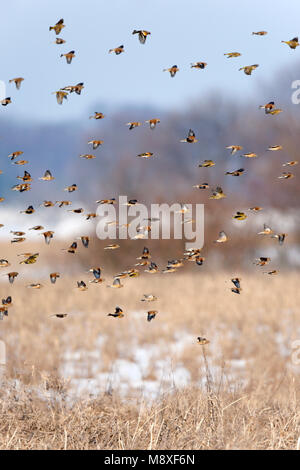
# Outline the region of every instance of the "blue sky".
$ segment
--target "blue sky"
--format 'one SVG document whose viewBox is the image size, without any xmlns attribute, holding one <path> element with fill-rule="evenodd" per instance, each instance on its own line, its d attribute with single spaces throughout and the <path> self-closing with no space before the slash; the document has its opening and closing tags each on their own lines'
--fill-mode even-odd
<svg viewBox="0 0 300 470">
<path fill-rule="evenodd" d="M 300 47 L 294 51 L 279 42 L 300 35 L 299 17 L 300 5 L 298 0 L 291 0 L 287 6 L 277 0 L 247 0 L 240 2 L 233 0 L 212 0 L 205 2 L 201 0 L 190 0 L 186 2 L 175 0 L 60 0 L 15 0 L 2 6 L 2 21 L 0 33 L 1 53 L 1 70 L 0 79 L 7 83 L 7 95 L 12 97 L 13 103 L 0 111 L 8 117 L 29 121 L 56 121 L 86 118 L 91 111 L 108 111 L 121 107 L 152 105 L 166 109 L 178 109 L 204 99 L 212 93 L 244 100 L 254 95 L 260 85 L 271 80 L 275 73 L 299 62 Z M 85 88 L 81 96 L 73 95 L 62 106 L 58 105 L 52 92 L 66 85 L 75 84 L 84 81 Z M 60 36 L 68 42 L 63 45 L 55 45 L 55 33 L 49 30 L 49 26 L 54 24 L 63 17 L 66 25 Z M 148 29 L 152 33 L 144 45 L 139 44 L 137 36 L 131 34 L 134 28 Z M 238 71 L 239 67 L 257 62 L 260 66 L 250 77 Z M 21 75 L 25 79 L 20 90 L 16 91 L 14 85 L 8 85 L 8 79 Z M 176 63 L 181 70 L 174 79 L 161 70 Z M 60 54 L 75 49 L 76 56 L 71 65 L 67 65 L 64 58 L 60 58 Z M 205 70 L 189 69 L 192 61 L 204 61 L 209 64 Z M 108 53 L 108 49 L 124 44 L 126 53 L 117 56 Z M 235 59 L 226 59 L 223 54 L 232 51 L 242 52 L 242 56 Z M 252 31 L 267 30 L 269 35 L 263 37 L 251 36 Z"/>
</svg>

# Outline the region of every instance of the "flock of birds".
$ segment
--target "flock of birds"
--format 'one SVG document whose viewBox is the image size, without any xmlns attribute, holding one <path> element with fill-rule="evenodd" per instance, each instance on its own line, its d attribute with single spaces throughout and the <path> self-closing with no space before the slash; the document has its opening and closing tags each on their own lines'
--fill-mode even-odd
<svg viewBox="0 0 300 470">
<path fill-rule="evenodd" d="M 149 249 L 145 247 L 134 268 L 125 271 L 115 275 L 112 284 L 106 287 L 117 289 L 124 287 L 120 280 L 126 277 L 135 277 L 139 275 L 136 266 L 143 267 L 145 272 L 152 274 L 159 273 L 173 273 L 184 264 L 184 261 L 191 261 L 201 266 L 205 260 L 201 253 L 201 249 L 192 249 L 185 251 L 183 258 L 170 260 L 164 270 L 159 270 L 157 264 L 152 260 Z M 54 92 L 59 105 L 63 104 L 69 94 L 75 93 L 80 96 L 85 84 L 81 82 L 75 85 L 66 86 Z M 21 192 L 30 191 L 32 178 L 30 173 L 25 170 L 23 175 L 16 178 L 22 182 L 12 186 L 12 190 Z M 281 246 L 288 234 L 282 233 L 276 234 L 266 223 L 258 235 L 269 236 L 277 239 Z M 258 107 L 264 110 L 265 114 L 269 116 L 280 114 L 282 110 L 276 107 L 274 100 Z M 55 233 L 39 225 L 28 228 L 39 232 L 44 236 L 45 243 L 49 245 Z M 17 255 L 22 257 L 20 264 L 33 264 L 37 262 L 40 253 L 26 253 Z M 22 166 L 28 164 L 28 160 L 18 159 L 23 155 L 23 151 L 14 151 L 8 156 L 14 164 Z M 4 316 L 8 316 L 8 308 L 13 304 L 10 296 L 2 300 L 2 306 L 0 306 L 0 321 Z M 94 278 L 88 282 L 99 284 L 103 283 L 100 267 L 92 267 L 88 272 L 92 273 Z M 147 225 L 139 228 L 140 233 L 134 238 L 139 239 L 146 238 L 151 230 L 151 225 L 155 220 L 150 218 Z M 56 204 L 60 207 L 71 206 L 71 201 L 67 200 L 55 201 L 44 201 L 41 206 L 50 207 Z M 20 243 L 26 240 L 26 233 L 22 231 L 11 231 L 14 237 L 10 243 Z M 134 30 L 132 34 L 137 35 L 141 44 L 145 44 L 147 39 L 151 32 L 144 30 Z M 198 142 L 195 132 L 190 128 L 186 137 L 179 142 L 193 144 Z M 55 25 L 48 28 L 58 36 L 65 27 L 64 20 L 60 19 Z M 227 197 L 221 187 L 217 186 L 212 192 L 210 199 L 221 199 Z M 242 290 L 240 278 L 233 278 L 231 291 L 236 294 L 240 294 Z M 254 64 L 245 66 L 240 68 L 246 75 L 250 75 L 260 65 Z M 288 41 L 281 41 L 294 50 L 299 46 L 298 36 Z M 230 237 L 222 230 L 214 243 L 226 243 Z M 260 257 L 253 262 L 258 266 L 265 266 L 271 261 L 269 257 Z M 71 50 L 67 53 L 61 55 L 69 65 L 75 57 L 75 51 Z M 154 294 L 144 294 L 141 301 L 149 303 L 159 300 Z M 123 309 L 117 306 L 114 312 L 107 315 L 117 318 L 125 317 Z M 242 145 L 230 145 L 226 147 L 232 155 L 243 150 Z M 191 62 L 191 68 L 204 70 L 207 66 L 207 62 Z M 160 119 L 153 118 L 146 121 L 152 131 L 160 123 Z M 177 64 L 163 70 L 169 72 L 171 77 L 175 77 L 179 70 Z M 103 144 L 103 140 L 94 139 L 87 142 L 95 150 Z M 9 80 L 19 90 L 24 79 L 23 77 L 17 77 Z M 248 215 L 244 212 L 238 211 L 232 218 L 239 221 L 245 220 Z M 84 280 L 77 281 L 77 289 L 84 292 L 89 288 Z M 151 321 L 158 315 L 158 310 L 147 310 L 147 321 Z M 66 250 L 68 253 L 75 254 L 78 247 L 78 242 L 74 241 Z M 208 168 L 214 166 L 215 162 L 211 160 L 205 160 L 198 165 L 202 168 Z M 124 45 L 121 45 L 108 51 L 117 55 L 125 52 Z M 19 273 L 15 271 L 6 273 L 10 284 L 14 282 Z M 116 204 L 116 198 L 97 200 L 97 204 Z M 54 272 L 49 275 L 51 283 L 55 284 L 60 277 L 60 272 Z M 50 171 L 46 170 L 40 180 L 49 181 L 54 179 Z M 237 177 L 243 174 L 244 169 L 240 168 L 225 174 Z M 136 121 L 127 123 L 129 130 L 139 127 L 143 123 Z M 284 172 L 277 178 L 284 179 L 294 178 L 294 174 L 290 172 Z M 34 206 L 30 205 L 24 210 L 19 212 L 30 215 L 35 212 Z M 81 236 L 80 239 L 84 247 L 89 248 L 89 236 Z M 228 58 L 236 58 L 242 55 L 238 52 L 230 52 L 223 54 Z M 99 120 L 105 117 L 102 112 L 96 112 L 89 118 Z M 78 189 L 76 183 L 64 188 L 69 194 Z M 282 151 L 282 145 L 273 145 L 268 147 L 268 151 Z M 140 158 L 150 158 L 155 155 L 149 151 L 136 156 Z M 87 160 L 96 158 L 95 154 L 87 153 L 79 156 Z M 239 155 L 245 158 L 256 158 L 257 154 L 250 152 Z M 206 182 L 192 187 L 203 190 L 210 188 Z M 6 106 L 13 101 L 8 97 L 0 101 L 1 106 Z M 210 342 L 207 339 L 199 336 L 197 340 L 199 344 L 204 345 Z M 297 165 L 298 161 L 284 162 L 283 167 L 291 167 Z M 41 283 L 31 283 L 27 287 L 36 289 L 43 287 Z M 111 244 L 104 248 L 108 250 L 114 250 L 119 248 L 119 244 Z M 0 267 L 7 267 L 11 264 L 5 259 L 0 259 Z M 55 44 L 62 45 L 66 43 L 64 39 L 56 37 Z M 258 31 L 251 34 L 264 37 L 268 31 Z M 65 318 L 68 313 L 56 313 L 52 316 L 59 318 Z M 84 212 L 82 208 L 68 210 L 79 215 Z M 250 207 L 248 211 L 255 212 L 261 211 L 262 207 Z M 87 220 L 97 217 L 96 213 L 85 214 Z M 139 203 L 136 199 L 128 201 L 127 206 L 135 205 Z M 189 209 L 183 204 L 180 213 L 185 214 Z M 272 275 L 277 274 L 278 270 L 266 271 L 266 274 Z M 187 219 L 185 223 L 193 222 L 193 219 Z M 1 202 L 5 199 L 1 198 Z"/>
</svg>

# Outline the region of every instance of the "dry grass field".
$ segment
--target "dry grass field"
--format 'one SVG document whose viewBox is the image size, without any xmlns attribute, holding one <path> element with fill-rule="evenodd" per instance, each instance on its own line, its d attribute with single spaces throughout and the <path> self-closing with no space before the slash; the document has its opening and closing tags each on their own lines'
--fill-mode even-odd
<svg viewBox="0 0 300 470">
<path fill-rule="evenodd" d="M 300 367 L 292 359 L 292 342 L 300 338 L 299 315 L 300 296 L 298 273 L 281 273 L 277 276 L 262 275 L 263 268 L 257 268 L 253 273 L 225 272 L 214 274 L 187 262 L 177 273 L 150 275 L 141 271 L 141 277 L 123 279 L 123 289 L 110 289 L 105 286 L 112 282 L 112 273 L 103 271 L 104 284 L 88 284 L 88 290 L 82 293 L 76 289 L 76 280 L 93 278 L 89 273 L 65 275 L 52 286 L 42 268 L 39 279 L 45 286 L 38 291 L 25 288 L 27 282 L 18 278 L 12 286 L 5 280 L 1 285 L 1 296 L 13 295 L 13 305 L 0 325 L 0 339 L 6 343 L 7 366 L 2 366 L 2 383 L 0 391 L 0 449 L 296 449 L 300 433 Z M 235 275 L 241 276 L 243 289 L 240 295 L 232 294 L 230 278 Z M 106 316 L 117 306 L 124 308 L 125 318 L 114 318 Z M 159 299 L 153 303 L 140 302 L 143 294 L 154 293 Z M 146 312 L 153 309 L 158 310 L 156 318 L 148 323 Z M 207 346 L 201 346 L 196 342 L 199 335 L 211 340 Z M 55 313 L 70 313 L 65 319 L 50 316 Z"/>
</svg>

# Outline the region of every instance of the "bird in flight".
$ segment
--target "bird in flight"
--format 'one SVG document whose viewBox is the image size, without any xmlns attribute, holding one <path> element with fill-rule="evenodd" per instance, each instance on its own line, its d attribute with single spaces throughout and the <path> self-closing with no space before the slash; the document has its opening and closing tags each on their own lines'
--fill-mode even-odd
<svg viewBox="0 0 300 470">
<path fill-rule="evenodd" d="M 50 26 L 49 29 L 49 31 L 54 30 L 56 35 L 59 35 L 62 30 L 65 26 L 64 24 L 64 20 L 62 19 L 60 19 L 54 26 Z"/>
<path fill-rule="evenodd" d="M 294 50 L 299 46 L 298 37 L 294 37 L 294 38 L 288 41 L 280 41 L 283 43 L 287 44 L 290 48 Z"/>
<path fill-rule="evenodd" d="M 24 78 L 20 77 L 15 78 L 11 79 L 10 78 L 9 83 L 10 83 L 14 82 L 16 86 L 16 89 L 20 89 L 22 81 L 24 81 Z"/>
<path fill-rule="evenodd" d="M 176 73 L 179 71 L 179 67 L 178 69 L 177 65 L 173 65 L 172 67 L 165 69 L 163 69 L 163 71 L 167 71 L 169 72 L 171 77 L 175 77 Z"/>
<path fill-rule="evenodd" d="M 151 32 L 144 30 L 133 30 L 132 35 L 138 34 L 138 37 L 141 44 L 145 44 L 146 40 L 148 35 L 151 35 Z"/>
</svg>

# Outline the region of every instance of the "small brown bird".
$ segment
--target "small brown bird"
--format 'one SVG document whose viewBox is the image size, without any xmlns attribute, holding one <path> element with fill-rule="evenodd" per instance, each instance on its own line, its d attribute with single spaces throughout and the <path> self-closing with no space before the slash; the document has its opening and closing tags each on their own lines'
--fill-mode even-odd
<svg viewBox="0 0 300 470">
<path fill-rule="evenodd" d="M 109 50 L 109 54 L 110 53 L 114 52 L 117 56 L 118 55 L 125 51 L 124 49 L 124 45 L 120 45 L 120 46 Z"/>
<path fill-rule="evenodd" d="M 264 35 L 268 34 L 267 31 L 259 31 L 257 32 L 252 32 L 252 35 L 264 36 Z"/>
<path fill-rule="evenodd" d="M 282 111 L 282 109 L 278 108 L 276 109 L 274 109 L 268 112 L 270 113 L 267 114 L 273 115 L 277 115 L 281 113 Z"/>
<path fill-rule="evenodd" d="M 191 68 L 202 69 L 206 69 L 204 68 L 208 65 L 207 64 L 206 62 L 194 62 L 196 63 L 191 63 Z"/>
<path fill-rule="evenodd" d="M 15 191 L 23 192 L 28 191 L 31 189 L 31 184 L 27 183 L 21 183 L 23 184 L 14 185 L 11 189 Z"/>
<path fill-rule="evenodd" d="M 263 208 L 258 206 L 255 206 L 248 209 L 248 210 L 253 212 L 257 212 L 263 210 Z"/>
<path fill-rule="evenodd" d="M 269 102 L 264 105 L 260 105 L 259 108 L 260 109 L 265 109 L 265 114 L 269 114 L 274 108 L 275 110 L 275 102 L 273 101 L 271 101 Z"/>
<path fill-rule="evenodd" d="M 98 283 L 101 278 L 101 268 L 99 267 L 95 267 L 97 268 L 90 268 L 88 272 L 92 272 L 94 276 L 95 279 L 92 281 L 89 282 L 95 282 L 97 281 Z M 102 279 L 101 281 L 103 281 Z"/>
<path fill-rule="evenodd" d="M 244 212 L 237 211 L 235 215 L 231 218 L 238 220 L 244 220 L 248 217 L 247 216 Z"/>
<path fill-rule="evenodd" d="M 197 337 L 198 344 L 203 345 L 209 344 L 210 342 L 210 341 L 203 337 L 199 337 L 201 336 Z"/>
<path fill-rule="evenodd" d="M 20 211 L 20 213 L 31 214 L 32 214 L 36 211 L 35 210 L 31 204 L 26 210 Z"/>
<path fill-rule="evenodd" d="M 77 281 L 77 288 L 81 291 L 85 291 L 89 288 L 87 287 L 85 282 L 81 280 L 82 281 Z"/>
<path fill-rule="evenodd" d="M 71 64 L 72 60 L 75 56 L 75 51 L 71 51 L 65 54 L 61 54 L 60 57 L 65 57 L 66 59 L 67 64 Z"/>
<path fill-rule="evenodd" d="M 62 20 L 61 18 L 54 26 L 50 26 L 49 29 L 49 31 L 54 30 L 56 34 L 56 35 L 60 34 L 61 30 L 65 27 L 64 22 L 63 18 Z"/>
<path fill-rule="evenodd" d="M 111 285 L 107 285 L 107 287 L 112 288 L 121 288 L 124 286 L 121 283 L 119 278 L 117 277 L 113 280 L 113 284 Z"/>
<path fill-rule="evenodd" d="M 26 238 L 24 237 L 16 237 L 15 239 L 14 237 L 11 241 L 11 243 L 20 243 L 26 240 Z"/>
<path fill-rule="evenodd" d="M 84 215 L 86 215 L 86 220 L 89 220 L 97 217 L 97 214 L 95 213 L 89 213 Z"/>
<path fill-rule="evenodd" d="M 281 176 L 278 177 L 278 179 L 290 179 L 294 177 L 295 175 L 293 173 L 287 172 L 283 172 Z"/>
<path fill-rule="evenodd" d="M 0 267 L 7 267 L 11 265 L 8 261 L 9 260 L 1 259 L 0 260 Z"/>
<path fill-rule="evenodd" d="M 10 78 L 9 83 L 10 83 L 14 82 L 16 86 L 16 89 L 20 89 L 22 81 L 24 81 L 24 78 L 20 77 L 15 78 L 11 79 Z"/>
<path fill-rule="evenodd" d="M 240 68 L 239 71 L 243 70 L 246 75 L 251 75 L 253 70 L 254 70 L 258 67 L 260 66 L 257 64 L 253 64 L 255 65 L 245 66 Z"/>
<path fill-rule="evenodd" d="M 82 236 L 78 238 L 81 240 L 81 241 L 84 247 L 88 248 L 89 244 L 89 240 L 90 241 L 88 236 Z"/>
<path fill-rule="evenodd" d="M 235 58 L 241 56 L 241 53 L 237 52 L 229 52 L 231 53 L 227 53 L 223 54 L 228 57 L 226 58 Z"/>
<path fill-rule="evenodd" d="M 56 91 L 51 93 L 56 95 L 57 102 L 60 106 L 61 104 L 62 106 L 64 98 L 66 101 L 67 99 L 68 93 L 64 91 L 60 90 Z"/>
<path fill-rule="evenodd" d="M 80 157 L 78 158 L 84 158 L 88 160 L 91 159 L 95 159 L 96 157 L 95 155 L 91 154 L 83 154 L 78 156 Z"/>
<path fill-rule="evenodd" d="M 146 40 L 148 35 L 151 35 L 151 32 L 144 30 L 135 30 L 131 33 L 134 35 L 134 34 L 138 34 L 139 41 L 141 44 L 145 44 Z"/>
<path fill-rule="evenodd" d="M 54 314 L 49 317 L 56 317 L 61 319 L 66 317 L 69 315 L 66 313 L 64 314 Z"/>
<path fill-rule="evenodd" d="M 283 149 L 282 145 L 271 145 L 273 146 L 269 146 L 267 149 L 267 151 L 278 151 Z"/>
<path fill-rule="evenodd" d="M 209 187 L 208 183 L 203 183 L 201 184 L 193 185 L 193 188 L 200 189 L 208 189 Z"/>
<path fill-rule="evenodd" d="M 113 313 L 109 313 L 108 316 L 111 316 L 116 318 L 120 318 L 124 317 L 124 313 L 122 309 L 123 308 L 117 307 L 115 307 L 115 312 Z"/>
<path fill-rule="evenodd" d="M 155 274 L 158 273 L 158 267 L 156 263 L 152 261 L 149 266 L 148 269 L 144 270 L 146 272 L 151 274 Z"/>
<path fill-rule="evenodd" d="M 189 129 L 188 136 L 184 139 L 180 140 L 180 142 L 182 142 L 195 143 L 199 141 L 196 139 L 195 132 L 191 129 Z"/>
<path fill-rule="evenodd" d="M 146 247 L 144 247 L 143 250 L 142 255 L 139 257 L 135 259 L 139 260 L 148 260 L 152 257 L 151 256 L 149 249 Z"/>
<path fill-rule="evenodd" d="M 49 274 L 49 275 L 51 283 L 54 284 L 55 284 L 57 279 L 60 278 L 60 273 L 56 272 L 52 273 Z"/>
<path fill-rule="evenodd" d="M 294 166 L 298 164 L 298 161 L 294 160 L 296 161 L 290 161 L 283 164 L 282 166 Z"/>
<path fill-rule="evenodd" d="M 84 88 L 84 84 L 85 83 L 81 82 L 76 85 L 71 86 L 67 86 L 63 88 L 60 89 L 66 91 L 70 93 L 76 92 L 75 93 L 79 95 L 80 95 L 83 88 Z"/>
<path fill-rule="evenodd" d="M 276 275 L 280 272 L 277 270 L 271 270 L 273 271 L 265 272 L 263 273 L 265 274 L 272 275 Z"/>
<path fill-rule="evenodd" d="M 26 160 L 18 160 L 20 161 L 16 161 L 11 164 L 20 165 L 18 166 L 24 165 L 28 163 L 30 163 Z"/>
<path fill-rule="evenodd" d="M 149 123 L 150 127 L 150 129 L 153 129 L 151 130 L 155 129 L 155 128 L 158 122 L 159 123 L 160 123 L 160 119 L 152 118 L 154 119 L 151 119 L 144 122 Z"/>
<path fill-rule="evenodd" d="M 26 286 L 27 288 L 38 289 L 42 288 L 44 286 L 40 283 L 32 283 Z"/>
<path fill-rule="evenodd" d="M 44 228 L 44 227 L 40 225 L 35 226 L 28 229 L 30 230 L 35 230 L 36 231 L 45 229 Z"/>
<path fill-rule="evenodd" d="M 53 207 L 55 204 L 51 201 L 43 201 L 42 205 L 41 203 L 40 206 L 41 207 L 46 207 L 44 208 Z"/>
<path fill-rule="evenodd" d="M 157 299 L 157 297 L 155 295 L 151 294 L 143 294 L 144 296 L 145 297 L 141 299 L 141 301 L 150 302 L 156 301 Z"/>
<path fill-rule="evenodd" d="M 299 46 L 298 37 L 294 37 L 294 38 L 288 41 L 280 41 L 283 43 L 287 44 L 290 48 L 294 50 Z"/>
<path fill-rule="evenodd" d="M 46 170 L 43 177 L 41 177 L 38 179 L 45 181 L 50 181 L 54 179 L 54 178 L 51 173 L 50 170 Z"/>
<path fill-rule="evenodd" d="M 77 184 L 73 184 L 69 186 L 68 186 L 65 188 L 64 189 L 65 191 L 72 192 L 76 191 L 78 189 Z"/>
<path fill-rule="evenodd" d="M 120 248 L 120 245 L 116 244 L 112 244 L 105 246 L 104 249 L 107 250 L 114 250 Z"/>
<path fill-rule="evenodd" d="M 203 160 L 205 161 L 201 163 L 197 166 L 199 167 L 206 168 L 210 167 L 215 166 L 215 162 L 211 160 Z"/>
<path fill-rule="evenodd" d="M 90 145 L 92 145 L 94 150 L 98 148 L 98 147 L 104 143 L 104 141 L 102 140 L 92 140 L 87 143 Z"/>
<path fill-rule="evenodd" d="M 7 273 L 8 279 L 10 284 L 12 284 L 17 276 L 18 276 L 19 273 L 17 272 L 9 272 L 11 273 Z"/>
<path fill-rule="evenodd" d="M 95 112 L 94 115 L 89 117 L 89 119 L 95 119 L 97 120 L 102 119 L 106 116 L 102 113 L 100 112 Z"/>
<path fill-rule="evenodd" d="M 72 212 L 78 214 L 83 213 L 84 211 L 84 209 L 82 208 L 78 208 L 76 209 L 68 210 L 68 212 Z"/>
<path fill-rule="evenodd" d="M 25 170 L 24 172 L 24 176 L 23 177 L 21 176 L 17 176 L 17 179 L 19 179 L 23 181 L 31 182 L 32 180 L 31 176 L 29 172 Z"/>
<path fill-rule="evenodd" d="M 252 263 L 258 266 L 264 266 L 270 262 L 271 260 L 271 258 L 267 257 L 261 257 L 257 259 L 256 259 L 254 263 Z"/>
<path fill-rule="evenodd" d="M 231 290 L 233 293 L 240 294 L 241 290 L 242 290 L 240 281 L 242 280 L 239 278 L 232 278 L 231 281 L 234 285 L 236 287 L 231 289 Z"/>
<path fill-rule="evenodd" d="M 20 262 L 19 264 L 32 264 L 36 263 L 37 259 L 39 255 L 39 253 L 32 254 L 28 253 L 22 255 L 25 256 L 25 259 Z"/>
<path fill-rule="evenodd" d="M 271 238 L 273 238 L 277 239 L 280 245 L 282 245 L 284 243 L 285 239 L 287 236 L 287 234 L 283 233 L 279 234 L 271 235 Z"/>
<path fill-rule="evenodd" d="M 8 155 L 8 158 L 11 158 L 12 161 L 16 158 L 20 156 L 25 152 L 22 151 L 16 151 Z"/>
<path fill-rule="evenodd" d="M 77 243 L 76 241 L 72 243 L 68 249 L 64 249 L 61 251 L 67 251 L 68 253 L 75 254 L 77 249 Z"/>
<path fill-rule="evenodd" d="M 61 38 L 56 38 L 55 44 L 60 45 L 65 43 L 67 42 L 63 39 Z"/>
<path fill-rule="evenodd" d="M 10 97 L 8 97 L 6 98 L 1 100 L 0 103 L 2 106 L 6 106 L 12 102 Z"/>
<path fill-rule="evenodd" d="M 53 238 L 54 232 L 55 231 L 45 231 L 47 232 L 43 232 L 42 235 L 44 235 L 45 241 L 45 243 L 49 245 L 52 238 Z"/>
<path fill-rule="evenodd" d="M 125 125 L 129 126 L 129 130 L 131 130 L 142 125 L 142 123 L 140 122 L 129 122 Z"/>
<path fill-rule="evenodd" d="M 260 235 L 269 235 L 273 233 L 273 230 L 266 224 L 264 224 L 264 226 L 263 231 L 257 233 Z"/>
<path fill-rule="evenodd" d="M 61 201 L 56 201 L 55 204 L 58 204 L 59 209 L 60 208 L 66 206 L 68 206 L 72 204 L 72 202 L 67 200 L 63 200 Z"/>
<path fill-rule="evenodd" d="M 158 313 L 158 311 L 156 310 L 151 310 L 147 312 L 147 321 L 149 322 L 155 318 Z"/>
<path fill-rule="evenodd" d="M 142 158 L 150 158 L 154 156 L 154 154 L 150 152 L 143 152 L 145 153 L 138 154 L 137 157 Z"/>
<path fill-rule="evenodd" d="M 225 232 L 220 230 L 218 239 L 213 242 L 215 243 L 223 243 L 228 241 L 228 238 Z"/>
<path fill-rule="evenodd" d="M 227 197 L 223 191 L 223 189 L 219 186 L 217 186 L 216 189 L 212 190 L 212 194 L 209 199 L 219 199 Z"/>
<path fill-rule="evenodd" d="M 178 69 L 177 65 L 173 65 L 171 68 L 165 69 L 162 71 L 167 71 L 169 72 L 171 77 L 175 77 L 176 73 L 179 71 L 179 67 Z"/>
<path fill-rule="evenodd" d="M 103 204 L 114 204 L 116 203 L 116 199 L 114 198 L 110 198 L 112 199 L 106 199 L 98 200 L 95 202 L 102 205 Z"/>
<path fill-rule="evenodd" d="M 228 172 L 225 173 L 226 175 L 239 176 L 244 173 L 245 170 L 242 168 L 231 172 L 226 171 Z"/>
<path fill-rule="evenodd" d="M 20 237 L 26 234 L 24 233 L 26 232 L 20 231 L 10 231 L 10 233 L 14 234 L 16 236 Z"/>
<path fill-rule="evenodd" d="M 238 145 L 229 145 L 231 146 L 227 146 L 226 149 L 230 149 L 231 151 L 231 155 L 233 155 L 238 151 L 242 150 L 243 148 L 242 146 Z"/>
</svg>

